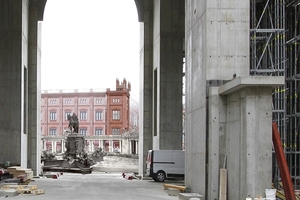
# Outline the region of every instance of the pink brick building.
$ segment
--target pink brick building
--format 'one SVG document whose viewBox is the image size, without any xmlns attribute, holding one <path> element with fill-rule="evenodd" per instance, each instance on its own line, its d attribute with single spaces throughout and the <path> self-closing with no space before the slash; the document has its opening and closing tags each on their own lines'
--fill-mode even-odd
<svg viewBox="0 0 300 200">
<path fill-rule="evenodd" d="M 131 84 L 124 79 L 120 84 L 117 78 L 115 90 L 108 89 L 105 91 L 88 90 L 90 91 L 65 91 L 61 90 L 57 92 L 43 91 L 42 94 L 41 123 L 42 131 L 42 146 L 43 150 L 47 150 L 56 153 L 60 153 L 64 152 L 65 131 L 68 129 L 69 122 L 67 118 L 68 115 L 74 113 L 78 116 L 79 122 L 79 128 L 78 133 L 84 135 L 86 140 L 86 151 L 93 152 L 96 148 L 100 147 L 107 152 L 116 152 L 134 154 L 138 154 L 138 121 L 139 117 L 138 110 L 138 103 L 130 97 Z"/>
</svg>

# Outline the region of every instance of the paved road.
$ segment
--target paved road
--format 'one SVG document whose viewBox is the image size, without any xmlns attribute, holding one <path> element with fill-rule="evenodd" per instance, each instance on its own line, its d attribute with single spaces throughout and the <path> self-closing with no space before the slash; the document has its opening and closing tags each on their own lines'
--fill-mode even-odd
<svg viewBox="0 0 300 200">
<path fill-rule="evenodd" d="M 40 178 L 34 179 L 35 181 L 30 183 L 30 185 L 37 185 L 39 189 L 45 189 L 45 194 L 38 195 L 28 194 L 21 194 L 15 197 L 11 197 L 8 199 L 28 200 L 37 199 L 50 200 L 86 200 L 84 199 L 93 200 L 164 200 L 178 200 L 178 196 L 169 196 L 163 188 L 163 183 L 155 182 L 151 180 L 142 180 L 138 179 L 128 180 L 122 177 L 122 173 L 112 173 L 94 172 L 90 174 L 85 175 L 72 173 L 65 173 L 57 179 L 47 178 Z M 173 180 L 167 180 L 165 183 L 183 184 L 183 181 Z"/>
</svg>

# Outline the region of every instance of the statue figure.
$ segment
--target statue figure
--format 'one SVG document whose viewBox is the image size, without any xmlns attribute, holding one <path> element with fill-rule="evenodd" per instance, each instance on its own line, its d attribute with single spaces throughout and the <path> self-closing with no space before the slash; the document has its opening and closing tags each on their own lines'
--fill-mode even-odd
<svg viewBox="0 0 300 200">
<path fill-rule="evenodd" d="M 68 116 L 69 124 L 69 128 L 72 134 L 73 133 L 78 133 L 78 130 L 79 124 L 77 115 L 74 113 L 71 115 L 73 116 L 69 115 Z"/>
</svg>

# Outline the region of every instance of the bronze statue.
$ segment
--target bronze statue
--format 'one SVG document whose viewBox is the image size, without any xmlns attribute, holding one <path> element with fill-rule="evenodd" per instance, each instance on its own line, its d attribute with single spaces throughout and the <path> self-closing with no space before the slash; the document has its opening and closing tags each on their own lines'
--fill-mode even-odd
<svg viewBox="0 0 300 200">
<path fill-rule="evenodd" d="M 77 115 L 74 113 L 71 115 L 73 116 L 69 115 L 68 116 L 69 124 L 69 128 L 72 134 L 73 133 L 78 133 L 78 130 L 79 124 Z"/>
</svg>

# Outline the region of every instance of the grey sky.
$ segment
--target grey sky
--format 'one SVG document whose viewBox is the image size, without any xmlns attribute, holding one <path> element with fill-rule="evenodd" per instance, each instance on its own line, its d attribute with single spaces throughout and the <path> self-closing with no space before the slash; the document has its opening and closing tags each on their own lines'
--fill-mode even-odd
<svg viewBox="0 0 300 200">
<path fill-rule="evenodd" d="M 45 8 L 44 19 L 42 23 L 42 90 L 69 89 L 83 89 L 98 88 L 103 89 L 110 88 L 114 89 L 116 77 L 122 80 L 125 78 L 132 84 L 132 95 L 138 98 L 139 84 L 139 24 L 135 4 L 133 0 L 48 0 Z"/>
</svg>

